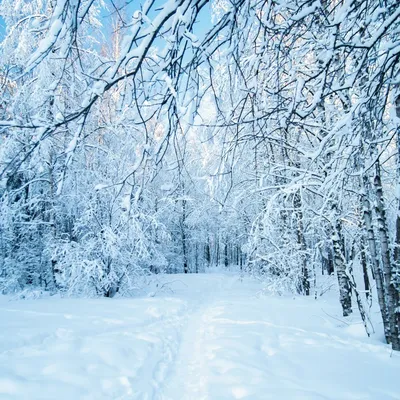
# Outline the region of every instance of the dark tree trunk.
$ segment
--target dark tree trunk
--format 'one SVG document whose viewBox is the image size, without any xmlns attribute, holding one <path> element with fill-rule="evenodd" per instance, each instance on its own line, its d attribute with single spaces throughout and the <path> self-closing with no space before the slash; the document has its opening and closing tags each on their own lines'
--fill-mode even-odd
<svg viewBox="0 0 400 400">
<path fill-rule="evenodd" d="M 361 240 L 360 259 L 362 267 L 363 273 L 364 286 L 365 292 L 366 300 L 369 301 L 371 294 L 371 287 L 369 279 L 368 271 L 368 267 L 366 255 L 366 248 L 365 239 L 362 235 Z"/>
<path fill-rule="evenodd" d="M 210 248 L 209 239 L 208 237 L 207 242 L 205 245 L 205 260 L 208 265 L 209 267 L 211 263 L 211 255 Z"/>
<path fill-rule="evenodd" d="M 228 246 L 227 242 L 225 242 L 224 247 L 224 266 L 227 268 L 229 264 L 228 255 Z"/>
<path fill-rule="evenodd" d="M 296 215 L 297 223 L 297 239 L 301 254 L 301 274 L 302 272 L 301 281 L 301 292 L 307 296 L 310 296 L 310 291 L 309 272 L 308 270 L 306 252 L 307 248 L 304 235 L 303 220 L 302 204 L 301 197 L 298 191 L 294 196 L 294 206 Z"/>
</svg>

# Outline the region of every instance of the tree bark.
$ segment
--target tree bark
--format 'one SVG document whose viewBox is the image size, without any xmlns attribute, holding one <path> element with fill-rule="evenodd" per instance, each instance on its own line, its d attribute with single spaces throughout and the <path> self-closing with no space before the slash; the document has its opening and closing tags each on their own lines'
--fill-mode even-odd
<svg viewBox="0 0 400 400">
<path fill-rule="evenodd" d="M 396 219 L 396 232 L 394 252 L 394 273 L 397 278 L 397 282 L 392 282 L 392 285 L 398 284 L 396 285 L 398 286 L 393 289 L 397 291 L 397 298 L 396 296 L 397 303 L 395 309 L 396 312 L 395 317 L 395 323 L 397 331 L 397 342 L 392 344 L 394 350 L 399 350 L 400 345 L 399 342 L 400 313 L 399 289 L 400 289 L 399 283 L 400 267 L 400 198 L 398 198 L 398 209 Z M 400 125 L 397 128 L 397 183 L 398 193 L 400 193 Z M 395 100 L 396 112 L 397 118 L 400 119 L 400 93 Z"/>
<path fill-rule="evenodd" d="M 186 234 L 185 230 L 186 218 L 186 201 L 184 198 L 182 201 L 182 210 L 181 231 L 182 248 L 183 256 L 183 269 L 185 274 L 189 273 L 188 262 L 187 251 Z"/>
<path fill-rule="evenodd" d="M 362 234 L 360 246 L 361 247 L 360 252 L 360 259 L 362 267 L 363 273 L 364 286 L 365 294 L 367 302 L 369 301 L 371 294 L 371 287 L 368 272 L 368 267 L 366 253 L 366 247 L 365 238 Z"/>
<path fill-rule="evenodd" d="M 346 264 L 344 254 L 343 242 L 341 230 L 341 222 L 337 213 L 337 209 L 336 205 L 333 205 L 334 215 L 335 221 L 333 221 L 333 232 L 332 239 L 334 254 L 334 262 L 338 280 L 340 297 L 340 301 L 344 317 L 349 316 L 352 312 L 351 292 L 351 288 L 349 278 L 346 271 Z"/>
<path fill-rule="evenodd" d="M 294 196 L 294 206 L 296 215 L 297 225 L 297 239 L 301 254 L 301 292 L 307 296 L 311 295 L 310 294 L 310 288 L 309 273 L 307 263 L 306 252 L 307 248 L 304 235 L 303 220 L 302 203 L 300 193 L 296 192 Z"/>
<path fill-rule="evenodd" d="M 385 336 L 387 343 L 390 343 L 390 334 L 388 313 L 385 294 L 384 279 L 378 256 L 376 244 L 375 234 L 372 223 L 372 213 L 369 200 L 366 193 L 368 192 L 369 186 L 368 176 L 364 175 L 363 180 L 363 184 L 364 192 L 362 197 L 363 205 L 363 219 L 367 235 L 367 239 L 371 261 L 373 276 L 375 280 L 377 292 L 378 301 L 382 317 Z"/>
<path fill-rule="evenodd" d="M 399 294 L 396 288 L 392 271 L 392 268 L 394 271 L 394 265 L 391 264 L 390 255 L 389 239 L 384 202 L 383 197 L 383 191 L 381 181 L 379 159 L 376 163 L 376 172 L 374 180 L 374 184 L 376 192 L 376 203 L 375 208 L 377 219 L 381 250 L 381 254 L 385 283 L 387 298 L 387 307 L 389 320 L 390 334 L 390 338 L 393 350 L 400 351 L 399 324 Z"/>
<path fill-rule="evenodd" d="M 229 264 L 228 255 L 228 246 L 227 239 L 225 239 L 224 250 L 224 266 L 227 268 Z"/>
</svg>

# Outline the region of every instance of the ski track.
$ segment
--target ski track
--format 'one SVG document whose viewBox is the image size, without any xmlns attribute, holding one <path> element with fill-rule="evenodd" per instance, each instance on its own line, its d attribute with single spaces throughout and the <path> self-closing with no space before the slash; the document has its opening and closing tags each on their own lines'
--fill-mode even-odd
<svg viewBox="0 0 400 400">
<path fill-rule="evenodd" d="M 176 281 L 164 276 L 164 282 L 170 282 L 171 293 L 167 296 L 160 293 L 151 298 L 105 300 L 53 299 L 8 302 L 2 297 L 0 306 L 0 399 L 21 399 L 39 400 L 51 399 L 182 400 L 275 399 L 346 400 L 357 399 L 386 400 L 400 399 L 397 385 L 400 362 L 398 355 L 391 357 L 388 348 L 379 341 L 379 337 L 367 339 L 357 325 L 344 326 L 323 316 L 321 307 L 328 309 L 331 315 L 340 316 L 336 301 L 319 303 L 309 299 L 285 297 L 257 297 L 259 283 L 229 275 L 179 276 Z"/>
</svg>

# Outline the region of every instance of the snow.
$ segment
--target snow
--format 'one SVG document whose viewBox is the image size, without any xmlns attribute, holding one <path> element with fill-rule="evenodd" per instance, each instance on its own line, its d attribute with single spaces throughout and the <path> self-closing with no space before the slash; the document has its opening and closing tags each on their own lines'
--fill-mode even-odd
<svg viewBox="0 0 400 400">
<path fill-rule="evenodd" d="M 174 185 L 169 183 L 164 183 L 166 184 L 161 185 L 160 189 L 164 191 L 170 191 L 174 189 Z"/>
<path fill-rule="evenodd" d="M 398 384 L 400 357 L 380 341 L 382 334 L 372 338 L 366 337 L 359 323 L 342 323 L 336 295 L 320 297 L 317 302 L 313 298 L 260 296 L 261 283 L 231 274 L 216 274 L 158 276 L 142 295 L 134 298 L 96 299 L 81 299 L 50 297 L 33 300 L 17 300 L 4 296 L 0 298 L 0 399 L 161 399 L 165 400 L 238 399 L 399 399 Z"/>
<path fill-rule="evenodd" d="M 110 185 L 109 184 L 99 183 L 101 184 L 97 184 L 94 188 L 95 191 L 97 191 L 110 187 Z"/>
<path fill-rule="evenodd" d="M 187 30 L 184 32 L 184 36 L 186 36 L 191 42 L 194 47 L 199 47 L 200 43 L 200 42 L 197 36 Z"/>
<path fill-rule="evenodd" d="M 299 21 L 314 13 L 315 13 L 316 9 L 320 8 L 321 7 L 321 3 L 318 1 L 314 2 L 314 3 L 307 7 L 305 7 L 299 12 L 290 18 L 294 21 Z"/>
<path fill-rule="evenodd" d="M 64 116 L 59 112 L 58 112 L 55 117 L 55 120 L 58 122 L 63 122 L 64 120 Z"/>
</svg>

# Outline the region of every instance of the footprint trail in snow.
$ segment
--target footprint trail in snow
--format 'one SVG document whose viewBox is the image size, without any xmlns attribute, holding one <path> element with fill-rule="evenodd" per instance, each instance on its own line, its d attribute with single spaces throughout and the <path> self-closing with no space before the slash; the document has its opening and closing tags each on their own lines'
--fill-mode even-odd
<svg viewBox="0 0 400 400">
<path fill-rule="evenodd" d="M 123 299 L 51 299 L 12 301 L 6 297 L 0 297 L 0 399 L 60 400 L 65 399 L 106 400 L 225 400 L 238 399 L 265 400 L 285 399 L 330 400 L 365 399 L 378 400 L 400 399 L 397 382 L 400 369 L 400 357 L 390 354 L 390 350 L 380 341 L 381 337 L 366 338 L 360 325 L 343 326 L 336 320 L 327 318 L 326 314 L 340 316 L 335 296 L 317 301 L 307 298 L 256 296 L 261 287 L 259 283 L 233 275 L 206 274 L 167 276 L 160 278 L 170 289 L 167 293 L 156 293 L 154 297 Z"/>
</svg>

